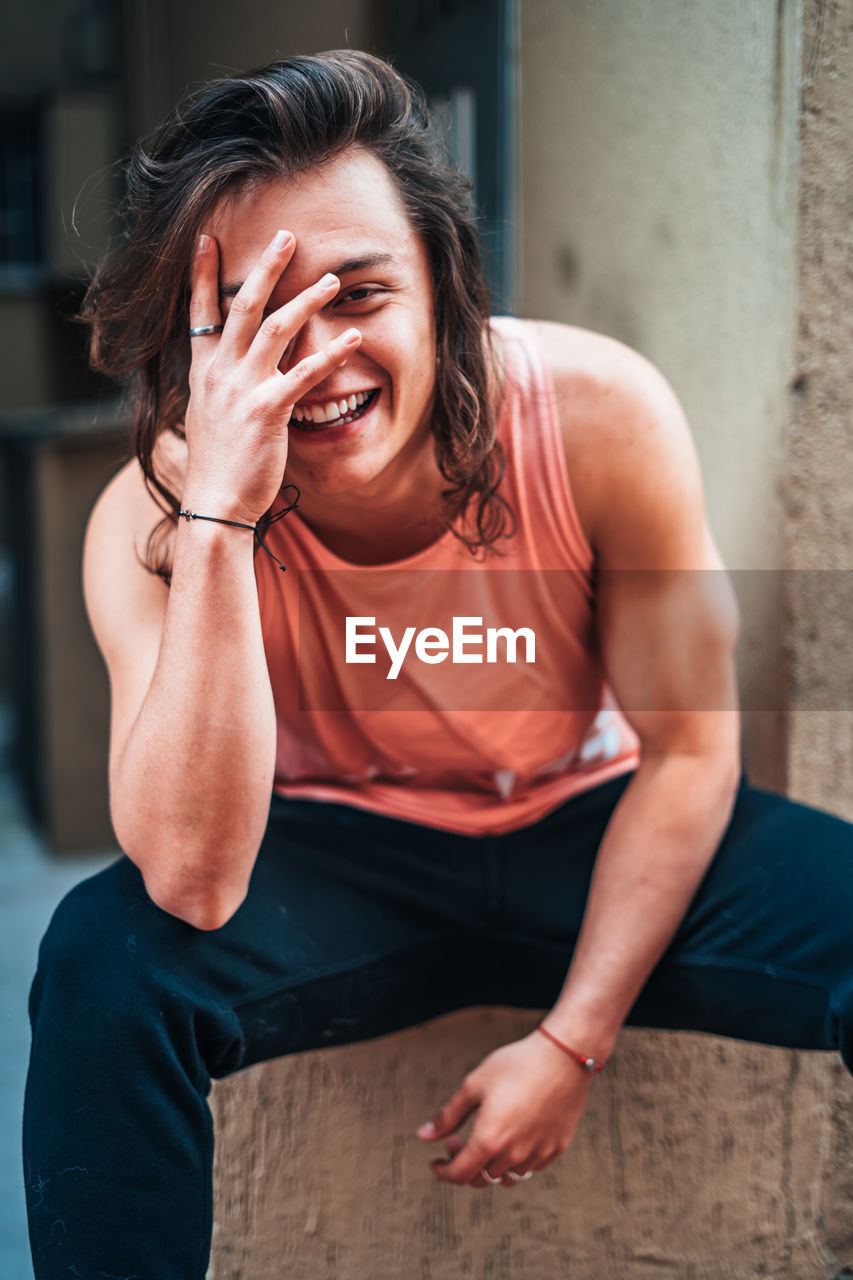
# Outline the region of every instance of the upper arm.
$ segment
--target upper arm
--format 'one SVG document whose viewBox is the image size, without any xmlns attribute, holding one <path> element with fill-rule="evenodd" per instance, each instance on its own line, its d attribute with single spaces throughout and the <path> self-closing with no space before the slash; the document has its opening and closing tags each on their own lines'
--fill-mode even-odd
<svg viewBox="0 0 853 1280">
<path fill-rule="evenodd" d="M 163 581 L 143 565 L 147 538 L 162 514 L 147 491 L 140 467 L 135 460 L 124 467 L 101 494 L 90 516 L 84 545 L 83 576 L 84 593 L 90 624 L 108 670 L 111 695 L 110 736 L 110 774 L 111 778 L 148 691 L 157 664 L 169 590 Z"/>
<path fill-rule="evenodd" d="M 645 752 L 720 752 L 737 764 L 738 726 L 734 652 L 737 633 L 737 604 L 707 523 L 700 468 L 690 432 L 676 397 L 660 373 L 638 354 L 611 340 L 559 325 L 539 326 L 540 340 L 553 371 L 569 473 L 579 514 L 595 553 L 597 626 L 604 668 L 617 700 L 639 735 Z"/>
</svg>

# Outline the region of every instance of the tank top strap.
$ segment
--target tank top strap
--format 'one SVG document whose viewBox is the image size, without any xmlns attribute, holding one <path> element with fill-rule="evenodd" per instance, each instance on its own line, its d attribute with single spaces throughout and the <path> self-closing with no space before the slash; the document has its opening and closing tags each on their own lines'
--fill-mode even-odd
<svg viewBox="0 0 853 1280">
<path fill-rule="evenodd" d="M 540 353 L 528 323 L 513 317 L 494 317 L 491 325 L 501 341 L 505 382 L 499 425 L 500 435 L 507 462 L 508 494 L 517 514 L 519 536 L 526 542 L 535 561 L 543 568 L 573 568 L 590 575 L 595 554 L 582 528 L 572 493 L 563 444 L 553 378 Z"/>
</svg>

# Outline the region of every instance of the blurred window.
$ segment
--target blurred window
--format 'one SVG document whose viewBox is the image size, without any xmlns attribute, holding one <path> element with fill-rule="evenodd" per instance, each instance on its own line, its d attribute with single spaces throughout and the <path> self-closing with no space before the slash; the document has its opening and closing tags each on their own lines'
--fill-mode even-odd
<svg viewBox="0 0 853 1280">
<path fill-rule="evenodd" d="M 41 200 L 41 163 L 42 112 L 39 105 L 0 103 L 0 270 L 12 273 L 19 268 L 31 268 L 41 263 L 43 256 L 40 210 Z"/>
</svg>

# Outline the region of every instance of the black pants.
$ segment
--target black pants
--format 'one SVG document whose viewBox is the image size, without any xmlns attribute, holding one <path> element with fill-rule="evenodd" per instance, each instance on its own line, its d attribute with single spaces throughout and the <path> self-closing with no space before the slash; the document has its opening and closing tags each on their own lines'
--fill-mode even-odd
<svg viewBox="0 0 853 1280">
<path fill-rule="evenodd" d="M 201 1280 L 207 1267 L 211 1229 L 213 1130 L 206 1098 L 211 1079 L 278 1055 L 373 1037 L 461 1007 L 494 1004 L 545 1009 L 553 1003 L 564 979 L 582 916 L 595 854 L 611 812 L 627 781 L 624 777 L 579 796 L 530 828 L 499 837 L 458 836 L 337 805 L 275 800 L 246 902 L 220 931 L 200 932 L 153 906 L 134 865 L 125 858 L 75 888 L 59 906 L 42 944 L 31 1000 L 33 1044 L 25 1117 L 25 1171 L 37 1280 L 110 1275 L 155 1280 Z M 629 1018 L 632 1025 L 700 1030 L 789 1047 L 839 1050 L 853 1070 L 853 825 L 744 785 L 729 829 L 672 945 L 651 977 Z"/>
</svg>

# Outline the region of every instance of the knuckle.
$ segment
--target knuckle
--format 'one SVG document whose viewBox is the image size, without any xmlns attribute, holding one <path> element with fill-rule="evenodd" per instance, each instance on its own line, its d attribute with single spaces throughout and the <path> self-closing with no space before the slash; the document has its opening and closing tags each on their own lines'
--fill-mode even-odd
<svg viewBox="0 0 853 1280">
<path fill-rule="evenodd" d="M 490 1157 L 500 1150 L 502 1144 L 501 1135 L 499 1131 L 491 1127 L 487 1127 L 480 1130 L 476 1135 L 476 1146 L 478 1151 Z"/>
<path fill-rule="evenodd" d="M 277 415 L 276 403 L 271 402 L 263 393 L 247 400 L 244 412 L 246 421 L 256 426 L 269 424 Z"/>
<path fill-rule="evenodd" d="M 285 336 L 285 327 L 281 317 L 277 314 L 272 314 L 265 319 L 260 328 L 260 332 L 265 339 L 273 341 L 279 340 Z"/>
<path fill-rule="evenodd" d="M 236 314 L 239 318 L 244 317 L 251 313 L 254 308 L 254 301 L 246 294 L 239 292 L 232 299 L 230 310 L 232 314 Z"/>
<path fill-rule="evenodd" d="M 300 381 L 307 382 L 313 382 L 317 380 L 325 370 L 325 363 L 323 357 L 319 353 L 309 355 L 302 360 L 294 371 Z"/>
</svg>

